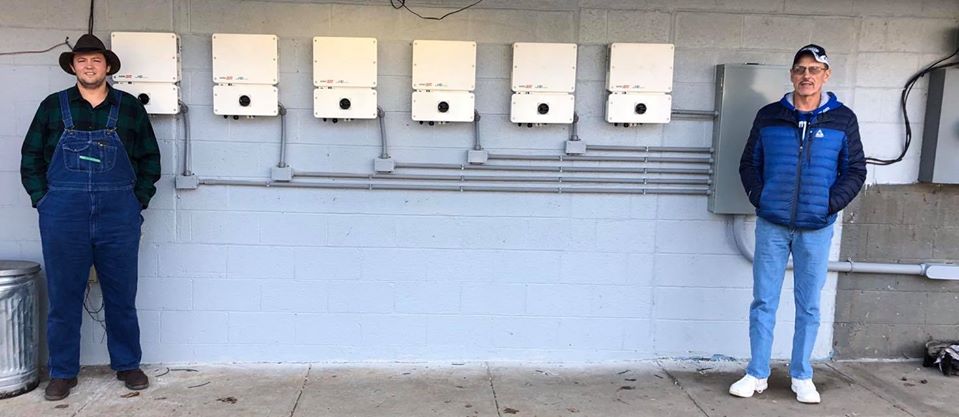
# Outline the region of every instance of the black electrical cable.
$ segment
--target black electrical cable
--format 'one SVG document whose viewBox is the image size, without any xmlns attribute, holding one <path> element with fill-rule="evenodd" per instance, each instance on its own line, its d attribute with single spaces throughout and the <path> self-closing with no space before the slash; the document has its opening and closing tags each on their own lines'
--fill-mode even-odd
<svg viewBox="0 0 959 417">
<path fill-rule="evenodd" d="M 72 47 L 69 42 L 69 36 L 62 42 L 54 45 L 46 49 L 42 50 L 22 51 L 4 52 L 0 52 L 0 56 L 16 55 L 27 54 L 36 54 L 45 53 L 64 45 L 71 49 Z"/>
<path fill-rule="evenodd" d="M 867 164 L 885 166 L 897 163 L 903 160 L 909 149 L 912 139 L 912 131 L 907 110 L 907 105 L 909 96 L 914 86 L 921 78 L 935 70 L 955 66 L 959 66 L 959 62 L 943 64 L 941 63 L 953 57 L 959 55 L 959 48 L 955 52 L 935 62 L 912 76 L 905 84 L 901 93 L 900 104 L 905 125 L 905 137 L 903 149 L 898 157 L 891 159 L 886 159 L 867 157 L 866 160 Z"/>
<path fill-rule="evenodd" d="M 84 309 L 92 320 L 100 325 L 106 332 L 105 319 L 100 317 L 100 313 L 103 312 L 105 304 L 102 299 L 102 293 L 99 307 L 93 307 L 89 305 L 90 297 L 90 291 L 93 284 L 94 283 L 88 282 L 85 290 L 83 304 Z"/>
<path fill-rule="evenodd" d="M 470 8 L 480 3 L 485 0 L 478 0 L 468 5 L 461 8 L 445 14 L 439 17 L 431 16 L 423 16 L 411 9 L 406 5 L 406 0 L 390 0 L 391 6 L 395 9 L 405 9 L 414 15 L 422 19 L 429 20 L 441 20 L 449 16 L 460 12 Z"/>
<path fill-rule="evenodd" d="M 69 37 L 66 37 L 64 42 L 56 44 L 43 50 L 11 51 L 13 52 L 0 52 L 0 56 L 5 56 L 29 54 L 39 54 L 51 51 L 61 46 L 66 46 L 72 50 L 73 48 L 69 41 Z M 88 33 L 93 34 L 94 16 L 94 4 L 95 0 L 91 0 L 88 24 Z"/>
<path fill-rule="evenodd" d="M 88 26 L 88 32 L 89 34 L 93 34 L 94 22 L 94 6 L 95 0 L 91 0 L 90 4 L 90 8 Z"/>
</svg>

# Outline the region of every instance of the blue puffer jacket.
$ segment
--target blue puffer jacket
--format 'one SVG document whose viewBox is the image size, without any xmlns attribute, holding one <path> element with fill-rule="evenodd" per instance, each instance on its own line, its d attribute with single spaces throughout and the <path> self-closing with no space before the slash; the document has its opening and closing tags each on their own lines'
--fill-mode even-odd
<svg viewBox="0 0 959 417">
<path fill-rule="evenodd" d="M 791 91 L 778 102 L 767 105 L 758 112 L 740 162 L 740 174 L 745 190 L 759 217 L 780 225 L 802 229 L 818 229 L 832 224 L 838 212 L 851 202 L 860 191 L 866 175 L 865 160 L 856 117 L 852 110 L 842 105 L 831 92 L 823 96 L 824 104 L 810 113 L 800 113 L 791 102 Z"/>
</svg>

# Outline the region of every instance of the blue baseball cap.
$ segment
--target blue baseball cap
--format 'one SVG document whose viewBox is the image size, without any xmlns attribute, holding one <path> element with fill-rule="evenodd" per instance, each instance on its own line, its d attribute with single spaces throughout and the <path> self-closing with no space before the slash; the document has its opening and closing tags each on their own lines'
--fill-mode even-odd
<svg viewBox="0 0 959 417">
<path fill-rule="evenodd" d="M 793 65 L 795 65 L 803 55 L 810 55 L 818 62 L 825 64 L 826 68 L 829 68 L 829 61 L 828 57 L 824 48 L 818 45 L 813 44 L 809 44 L 799 49 L 794 56 Z"/>
</svg>

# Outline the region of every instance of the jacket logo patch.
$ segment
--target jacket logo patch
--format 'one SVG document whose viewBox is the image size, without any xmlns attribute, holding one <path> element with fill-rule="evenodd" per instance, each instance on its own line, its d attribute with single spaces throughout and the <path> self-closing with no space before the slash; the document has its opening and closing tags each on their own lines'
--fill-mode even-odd
<svg viewBox="0 0 959 417">
<path fill-rule="evenodd" d="M 814 137 L 817 138 L 822 138 L 825 136 L 822 130 L 820 129 L 815 133 Z"/>
</svg>

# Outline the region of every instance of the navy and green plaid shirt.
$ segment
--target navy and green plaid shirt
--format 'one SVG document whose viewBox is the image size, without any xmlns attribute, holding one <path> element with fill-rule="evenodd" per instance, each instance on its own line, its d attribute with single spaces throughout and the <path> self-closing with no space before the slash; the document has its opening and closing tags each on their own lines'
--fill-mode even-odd
<svg viewBox="0 0 959 417">
<path fill-rule="evenodd" d="M 123 93 L 119 105 L 117 132 L 125 148 L 136 175 L 134 193 L 145 209 L 156 190 L 155 183 L 161 177 L 160 153 L 156 138 L 147 113 L 140 102 L 130 94 Z M 22 184 L 31 198 L 34 207 L 47 191 L 47 169 L 64 129 L 57 92 L 49 96 L 41 103 L 26 135 L 21 151 L 21 174 Z M 77 85 L 67 89 L 73 121 L 76 129 L 86 131 L 106 129 L 111 106 L 116 101 L 113 88 L 108 85 L 108 92 L 106 100 L 95 108 L 81 97 Z"/>
</svg>

